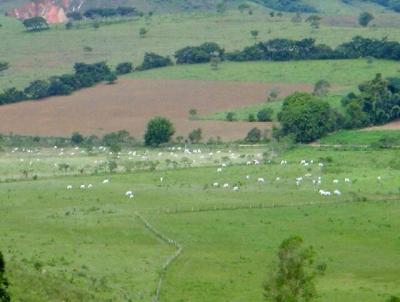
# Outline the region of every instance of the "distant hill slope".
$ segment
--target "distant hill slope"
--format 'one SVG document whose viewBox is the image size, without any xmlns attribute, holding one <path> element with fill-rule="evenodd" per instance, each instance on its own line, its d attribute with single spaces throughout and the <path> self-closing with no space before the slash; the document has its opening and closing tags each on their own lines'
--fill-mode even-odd
<svg viewBox="0 0 400 302">
<path fill-rule="evenodd" d="M 315 12 L 326 13 L 330 14 L 335 13 L 354 15 L 355 11 L 362 9 L 375 11 L 385 9 L 383 8 L 400 12 L 400 0 L 246 0 L 154 0 L 54 0 L 57 1 L 68 1 L 72 3 L 71 6 L 80 6 L 82 10 L 95 7 L 133 6 L 145 11 L 168 12 L 191 11 L 195 10 L 208 11 L 214 11 L 219 3 L 225 2 L 229 7 L 237 7 L 238 4 L 246 2 L 250 4 L 252 3 L 276 10 L 291 12 L 307 12 L 311 13 Z M 0 11 L 4 12 L 12 8 L 18 7 L 34 0 L 0 0 Z M 82 6 L 78 5 L 82 2 Z"/>
</svg>

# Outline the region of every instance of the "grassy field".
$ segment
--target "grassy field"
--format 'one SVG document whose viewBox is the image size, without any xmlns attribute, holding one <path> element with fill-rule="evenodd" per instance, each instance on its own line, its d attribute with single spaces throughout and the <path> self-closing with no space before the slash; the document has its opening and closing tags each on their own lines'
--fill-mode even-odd
<svg viewBox="0 0 400 302">
<path fill-rule="evenodd" d="M 240 108 L 235 108 L 221 112 L 217 112 L 210 115 L 200 117 L 201 119 L 208 120 L 226 120 L 227 112 L 233 112 L 236 120 L 243 121 L 248 121 L 249 114 L 253 114 L 256 118 L 258 112 L 263 109 L 269 108 L 273 110 L 273 122 L 277 121 L 277 115 L 280 111 L 284 100 L 276 100 L 278 101 L 261 103 L 253 106 L 249 106 Z M 328 102 L 332 107 L 336 109 L 340 112 L 342 109 L 341 103 L 342 95 L 331 94 L 323 99 Z"/>
<path fill-rule="evenodd" d="M 397 62 L 392 61 L 376 60 L 371 63 L 363 59 L 357 60 L 336 60 L 314 61 L 269 62 L 226 62 L 221 64 L 218 70 L 212 71 L 209 64 L 187 65 L 175 66 L 130 74 L 133 77 L 201 80 L 222 81 L 255 82 L 282 83 L 297 83 L 314 84 L 319 80 L 324 79 L 336 86 L 335 89 L 344 90 L 356 90 L 358 85 L 364 81 L 372 79 L 377 73 L 381 73 L 386 77 L 399 75 L 399 66 Z"/>
<path fill-rule="evenodd" d="M 260 165 L 244 165 L 240 163 L 257 159 L 262 162 L 265 147 L 242 149 L 236 146 L 229 149 L 202 149 L 202 153 L 186 154 L 182 151 L 160 150 L 162 154 L 148 153 L 149 158 L 161 157 L 179 161 L 186 156 L 195 163 L 204 161 L 209 167 L 167 169 L 164 165 L 153 171 L 138 171 L 127 173 L 122 168 L 118 174 L 79 175 L 79 171 L 75 171 L 76 176 L 63 176 L 52 168 L 53 164 L 77 160 L 66 151 L 62 159 L 55 150 L 42 150 L 43 161 L 48 158 L 47 175 L 44 167 L 37 180 L 18 180 L 3 182 L 0 194 L 0 232 L 0 249 L 4 252 L 7 262 L 12 294 L 15 301 L 81 300 L 92 301 L 149 301 L 154 292 L 161 266 L 174 253 L 174 249 L 148 231 L 134 213 L 139 213 L 164 235 L 180 243 L 184 248 L 183 252 L 167 271 L 161 293 L 161 301 L 262 301 L 262 285 L 267 277 L 279 243 L 290 235 L 298 234 L 317 249 L 318 260 L 328 263 L 327 275 L 318 281 L 319 301 L 384 301 L 389 294 L 399 294 L 399 244 L 398 235 L 400 208 L 398 203 L 400 174 L 394 162 L 398 161 L 397 150 L 339 150 L 304 147 L 293 149 L 275 157 L 273 152 L 265 153 L 264 160 L 272 159 Z M 320 197 L 311 180 L 322 177 L 321 187 L 325 190 L 341 190 L 342 196 Z M 8 156 L 28 161 L 37 155 L 16 151 Z M 145 150 L 137 150 L 134 161 L 144 161 Z M 93 165 L 94 158 L 82 153 L 79 159 Z M 126 190 L 133 190 L 136 196 L 129 200 L 125 195 Z M 214 182 L 229 184 L 229 188 L 213 187 Z M 93 184 L 91 189 L 79 190 L 81 184 Z M 223 163 L 228 165 L 218 174 L 217 167 Z M 257 183 L 258 177 L 264 177 L 267 183 Z M 307 166 L 298 164 L 305 159 L 311 164 Z M 296 187 L 296 177 L 305 179 Z M 281 158 L 287 160 L 287 165 L 280 165 Z M 235 185 L 241 188 L 237 193 L 232 190 Z M 350 178 L 352 183 L 345 183 L 343 178 Z M 4 161 L 1 164 L 3 172 L 7 167 Z M 17 170 L 14 163 L 7 168 Z M 109 179 L 109 184 L 103 184 L 103 179 Z M 120 157 L 134 156 L 123 153 Z M 106 159 L 108 155 L 102 154 L 100 158 Z"/>
<path fill-rule="evenodd" d="M 385 37 L 396 40 L 400 40 L 400 18 L 396 15 L 389 14 L 377 15 L 376 21 L 377 27 L 367 29 L 358 27 L 356 22 L 347 23 L 347 19 L 333 21 L 338 26 L 332 26 L 328 18 L 319 30 L 312 30 L 308 23 L 294 24 L 290 22 L 291 15 L 287 14 L 282 18 L 272 18 L 263 10 L 256 10 L 253 15 L 241 14 L 236 11 L 230 11 L 223 15 L 208 13 L 161 14 L 146 20 L 144 19 L 101 27 L 96 30 L 90 27 L 81 29 L 65 30 L 63 25 L 54 26 L 51 30 L 39 33 L 27 33 L 19 21 L 4 16 L 0 16 L 0 37 L 2 44 L 0 51 L 0 60 L 9 62 L 11 67 L 0 76 L 0 89 L 12 86 L 22 87 L 34 79 L 70 72 L 74 63 L 79 61 L 90 62 L 105 60 L 114 65 L 123 61 L 132 61 L 137 65 L 141 63 L 144 53 L 150 51 L 156 52 L 164 55 L 173 55 L 176 50 L 187 45 L 197 45 L 203 42 L 212 41 L 219 43 L 228 50 L 235 50 L 254 43 L 249 31 L 256 29 L 260 31 L 259 40 L 265 40 L 275 38 L 284 38 L 301 39 L 307 37 L 313 37 L 319 42 L 326 43 L 333 46 L 337 45 L 344 41 L 348 41 L 355 35 L 380 38 Z M 138 30 L 145 26 L 149 31 L 147 38 L 140 38 Z M 381 23 L 388 19 L 392 20 L 390 24 Z M 91 47 L 93 51 L 85 51 L 84 47 Z"/>
<path fill-rule="evenodd" d="M 378 131 L 342 131 L 325 137 L 320 140 L 320 144 L 337 145 L 347 145 L 372 146 L 376 145 L 380 143 L 384 144 L 385 142 L 390 145 L 396 146 L 400 146 L 400 131 L 386 130 L 380 130 Z"/>
</svg>

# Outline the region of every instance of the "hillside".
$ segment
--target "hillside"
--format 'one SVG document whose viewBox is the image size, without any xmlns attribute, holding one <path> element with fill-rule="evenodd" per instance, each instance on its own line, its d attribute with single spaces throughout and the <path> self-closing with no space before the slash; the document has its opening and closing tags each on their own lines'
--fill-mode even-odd
<svg viewBox="0 0 400 302">
<path fill-rule="evenodd" d="M 168 12 L 193 11 L 195 10 L 208 11 L 215 11 L 218 4 L 225 3 L 228 8 L 237 7 L 239 4 L 246 3 L 252 6 L 261 6 L 274 10 L 290 12 L 323 13 L 329 14 L 336 13 L 351 15 L 356 11 L 365 9 L 370 11 L 377 12 L 385 8 L 396 11 L 400 11 L 400 0 L 332 0 L 328 1 L 308 0 L 251 0 L 247 1 L 235 0 L 223 0 L 225 1 L 214 0 L 115 0 L 111 1 L 107 0 L 67 0 L 69 1 L 54 0 L 55 3 L 67 3 L 71 8 L 85 10 L 89 8 L 127 6 L 133 6 L 145 11 Z M 30 0 L 0 0 L 0 12 L 4 12 L 30 2 Z"/>
</svg>

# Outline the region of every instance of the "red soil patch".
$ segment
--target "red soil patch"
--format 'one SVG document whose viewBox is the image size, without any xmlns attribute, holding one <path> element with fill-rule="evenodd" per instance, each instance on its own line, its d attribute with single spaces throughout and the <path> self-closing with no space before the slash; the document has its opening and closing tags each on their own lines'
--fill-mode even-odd
<svg viewBox="0 0 400 302">
<path fill-rule="evenodd" d="M 220 136 L 223 140 L 242 139 L 252 127 L 263 129 L 270 127 L 269 123 L 226 122 L 220 121 L 188 121 L 188 111 L 193 108 L 197 109 L 199 114 L 203 115 L 259 103 L 264 101 L 268 90 L 278 88 L 281 92 L 281 97 L 297 91 L 310 91 L 313 87 L 306 85 L 243 83 L 178 80 L 120 79 L 116 85 L 104 85 L 82 90 L 70 96 L 49 98 L 41 101 L 31 101 L 10 105 L 0 106 L 0 132 L 30 135 L 51 136 L 68 136 L 77 131 L 87 135 L 95 134 L 100 135 L 108 132 L 120 130 L 128 130 L 135 138 L 141 138 L 144 133 L 146 124 L 150 118 L 160 115 L 170 118 L 176 126 L 176 134 L 185 136 L 194 129 L 199 127 L 203 129 L 204 138 Z"/>
</svg>

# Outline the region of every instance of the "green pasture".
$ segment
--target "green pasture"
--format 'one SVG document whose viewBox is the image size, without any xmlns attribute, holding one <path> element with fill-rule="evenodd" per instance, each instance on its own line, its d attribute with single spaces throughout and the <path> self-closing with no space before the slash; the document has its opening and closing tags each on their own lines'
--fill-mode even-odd
<svg viewBox="0 0 400 302">
<path fill-rule="evenodd" d="M 157 14 L 151 18 L 143 18 L 125 22 L 101 26 L 97 29 L 87 25 L 80 29 L 66 30 L 63 25 L 52 26 L 51 30 L 38 33 L 26 33 L 20 21 L 4 16 L 0 16 L 0 38 L 2 47 L 0 49 L 0 60 L 10 62 L 10 69 L 0 76 L 0 89 L 13 86 L 22 87 L 26 86 L 30 81 L 64 73 L 70 72 L 74 63 L 81 62 L 107 61 L 114 66 L 118 63 L 126 61 L 133 61 L 136 66 L 141 63 L 144 53 L 152 51 L 164 55 L 173 55 L 177 49 L 190 45 L 197 45 L 205 41 L 217 42 L 230 51 L 248 46 L 255 42 L 250 34 L 251 30 L 259 30 L 258 41 L 276 38 L 284 38 L 299 39 L 311 37 L 322 43 L 326 43 L 333 46 L 349 40 L 356 35 L 379 38 L 385 37 L 395 40 L 400 40 L 400 18 L 395 14 L 385 14 L 377 16 L 375 27 L 366 29 L 358 26 L 354 20 L 349 23 L 345 20 L 340 19 L 332 23 L 328 17 L 318 30 L 311 29 L 308 23 L 293 24 L 290 20 L 292 15 L 287 13 L 281 18 L 277 17 L 271 18 L 267 11 L 256 9 L 253 15 L 241 14 L 237 10 L 229 11 L 222 15 L 211 13 L 203 13 Z M 144 26 L 149 32 L 145 38 L 140 38 L 139 31 Z M 205 68 L 207 76 L 212 78 L 216 76 Z M 391 20 L 391 24 L 384 23 L 387 19 Z M 84 50 L 91 47 L 92 51 Z M 363 69 L 358 72 L 363 74 Z"/>
<path fill-rule="evenodd" d="M 166 272 L 159 301 L 262 301 L 262 284 L 269 275 L 278 245 L 283 239 L 295 234 L 302 236 L 307 244 L 313 245 L 317 252 L 317 260 L 328 264 L 327 274 L 318 281 L 319 301 L 384 301 L 390 294 L 399 295 L 400 243 L 398 234 L 400 209 L 400 172 L 393 162 L 398 161 L 398 150 L 366 150 L 300 147 L 277 155 L 268 148 L 260 146 L 251 152 L 247 148 L 214 149 L 212 156 L 204 147 L 202 154 L 187 155 L 193 160 L 201 160 L 205 153 L 211 158 L 224 151 L 224 160 L 209 160 L 209 167 L 175 168 L 161 167 L 157 170 L 70 176 L 40 177 L 36 180 L 2 181 L 0 195 L 0 249 L 5 254 L 13 301 L 50 301 L 57 300 L 82 301 L 149 301 L 154 293 L 161 267 L 175 250 L 148 230 L 134 214 L 139 213 L 159 231 L 183 246 L 183 252 Z M 319 188 L 326 190 L 341 190 L 342 196 L 321 197 L 318 193 Z M 261 165 L 248 165 L 239 159 L 250 161 L 258 158 Z M 131 189 L 136 195 L 133 199 L 127 198 L 124 193 Z M 322 181 L 321 187 L 315 187 L 312 181 L 320 177 Z M 41 151 L 54 159 L 54 151 Z M 216 171 L 222 162 L 227 163 L 221 172 Z M 91 189 L 79 189 L 83 185 L 94 185 Z M 302 176 L 303 180 L 298 187 L 295 180 Z M 301 160 L 307 160 L 309 166 L 300 165 Z M 265 183 L 256 182 L 259 177 L 265 178 Z M 287 160 L 287 165 L 280 165 L 281 160 Z M 238 186 L 240 191 L 233 191 L 233 186 Z M 164 150 L 166 157 L 174 158 Z M 31 155 L 17 154 L 21 158 Z M 74 189 L 66 190 L 70 184 Z M 230 188 L 221 187 L 226 183 Z M 103 184 L 105 178 L 110 182 Z"/>
<path fill-rule="evenodd" d="M 351 131 L 340 131 L 336 133 L 332 134 L 320 139 L 320 144 L 337 145 L 347 145 L 370 146 L 383 146 L 386 144 L 393 146 L 400 146 L 400 131 L 392 130 L 366 131 L 364 130 L 360 131 L 355 130 Z"/>
</svg>

